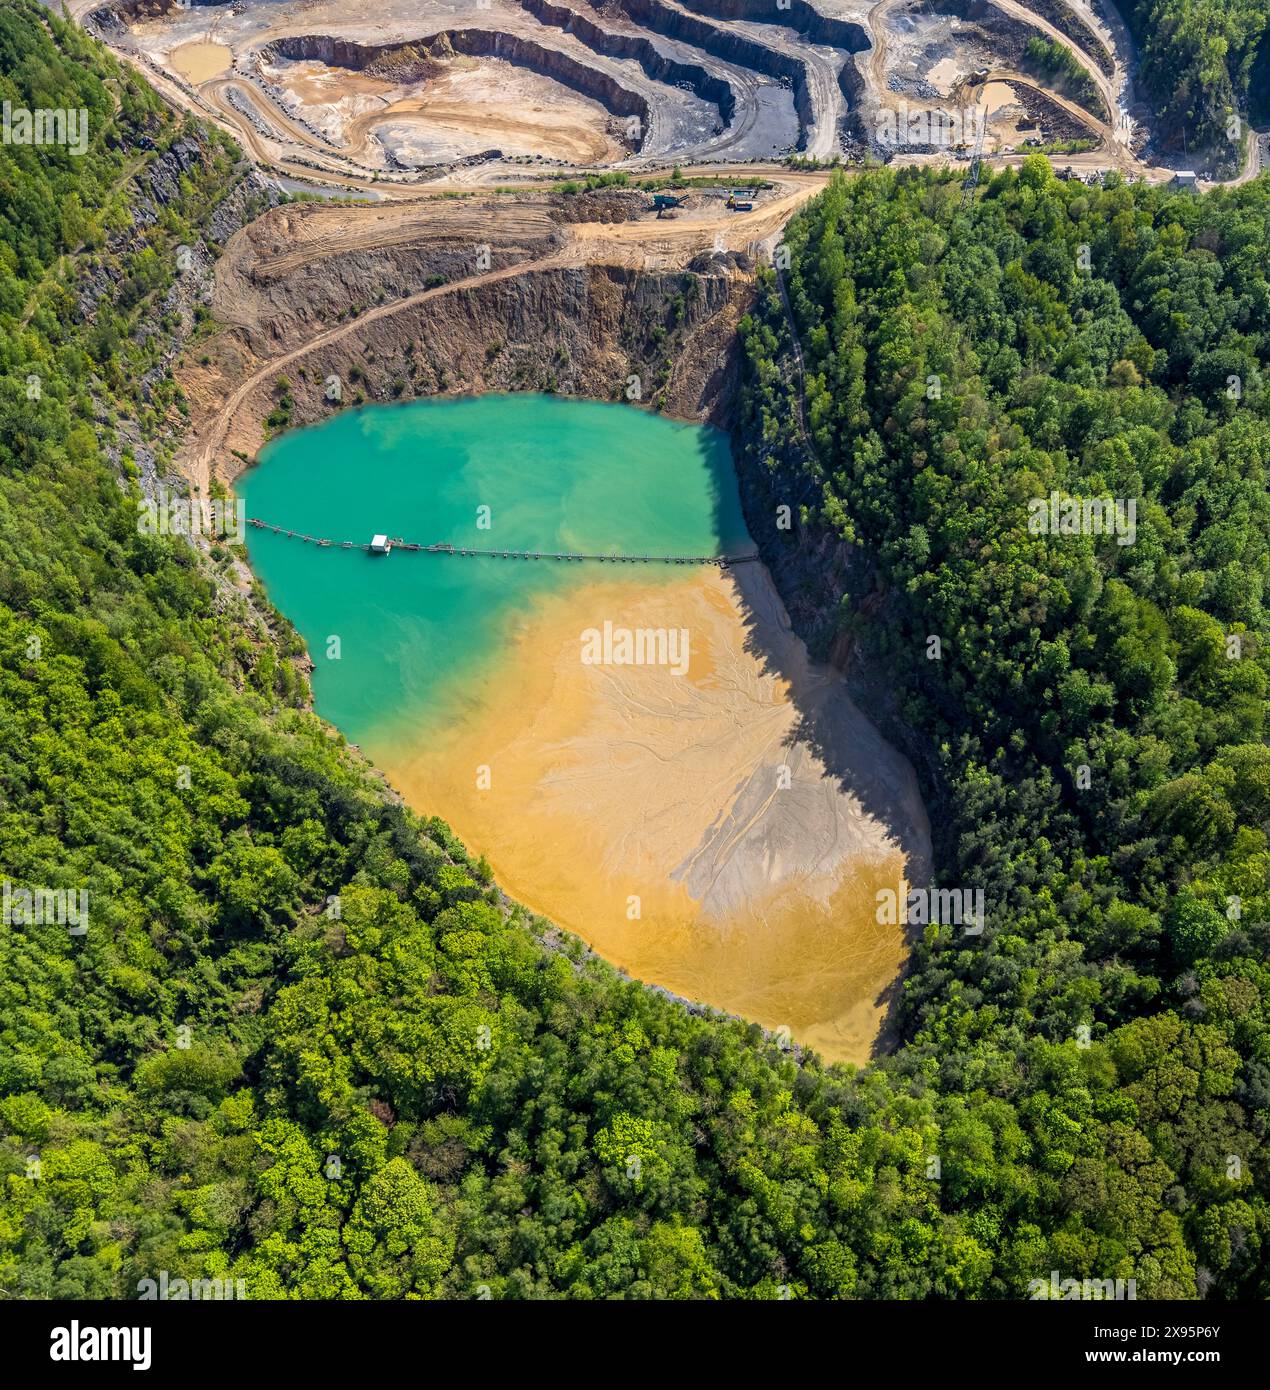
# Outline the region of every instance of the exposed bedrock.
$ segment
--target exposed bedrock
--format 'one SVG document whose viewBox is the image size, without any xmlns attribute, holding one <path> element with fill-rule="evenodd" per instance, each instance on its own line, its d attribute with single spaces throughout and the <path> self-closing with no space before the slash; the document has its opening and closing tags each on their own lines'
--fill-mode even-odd
<svg viewBox="0 0 1270 1390">
<path fill-rule="evenodd" d="M 309 35 L 282 37 L 267 45 L 263 53 L 293 60 L 314 60 L 359 72 L 389 54 L 416 51 L 423 63 L 441 54 L 457 53 L 468 57 L 501 59 L 551 79 L 591 99 L 597 100 L 615 116 L 638 116 L 642 133 L 647 131 L 650 114 L 649 104 L 643 95 L 620 84 L 614 77 L 587 65 L 561 51 L 496 29 L 448 29 L 404 44 L 366 45 L 328 35 Z M 643 134 L 631 141 L 638 149 L 643 143 Z"/>
<path fill-rule="evenodd" d="M 307 353 L 286 367 L 295 424 L 311 423 L 332 413 L 324 385 L 332 374 L 350 385 L 345 404 L 496 391 L 544 391 L 602 400 L 626 399 L 632 377 L 639 377 L 643 402 L 678 418 L 728 425 L 737 372 L 736 326 L 753 302 L 753 277 L 736 273 L 738 258 L 726 253 L 693 272 L 650 272 L 610 265 L 534 270 L 448 294 L 390 316 Z M 181 378 L 194 402 L 218 403 L 263 360 L 254 352 L 271 338 L 267 306 L 261 305 L 265 318 L 250 335 L 230 328 L 207 346 L 217 361 L 210 368 L 188 366 Z M 232 459 L 253 457 L 262 442 L 262 422 L 277 403 L 272 374 L 235 411 L 221 457 L 230 474 L 238 470 Z"/>
<path fill-rule="evenodd" d="M 683 418 L 722 420 L 732 393 L 736 324 L 752 303 L 753 281 L 728 273 L 647 272 L 619 266 L 596 266 L 535 271 L 450 295 L 377 324 L 364 336 L 356 335 L 325 352 L 319 366 L 337 373 L 365 360 L 368 348 L 376 354 L 365 378 L 372 398 L 391 399 L 394 374 L 407 376 L 415 395 L 460 391 L 546 390 L 599 399 L 621 399 L 631 374 L 640 376 L 644 400 Z M 315 417 L 329 413 L 329 406 L 315 390 L 312 404 Z"/>
<path fill-rule="evenodd" d="M 714 18 L 772 24 L 794 30 L 816 44 L 839 48 L 851 53 L 862 51 L 871 46 L 867 30 L 860 24 L 824 15 L 805 0 L 791 0 L 787 7 L 779 7 L 771 0 L 679 0 L 685 8 Z"/>
<path fill-rule="evenodd" d="M 868 140 L 863 125 L 860 107 L 866 94 L 867 84 L 854 56 L 849 56 L 841 66 L 838 76 L 838 84 L 846 103 L 847 110 L 842 122 L 842 129 L 849 138 L 856 140 Z"/>
<path fill-rule="evenodd" d="M 232 4 L 234 0 L 112 0 L 86 17 L 98 23 L 110 24 L 112 16 L 141 19 L 162 17 L 174 12 L 196 7 L 226 5 Z"/>
<path fill-rule="evenodd" d="M 653 41 L 645 37 L 606 30 L 576 10 L 544 0 L 519 0 L 522 7 L 541 22 L 571 34 L 593 51 L 603 56 L 636 60 L 652 80 L 674 85 L 686 85 L 694 94 L 716 106 L 725 125 L 731 124 L 736 108 L 736 95 L 730 83 L 698 64 L 682 62 L 662 52 Z"/>
<path fill-rule="evenodd" d="M 806 65 L 802 60 L 731 30 L 721 29 L 704 19 L 658 0 L 616 0 L 617 7 L 633 21 L 652 31 L 694 46 L 713 56 L 760 73 L 786 80 L 792 88 L 799 124 L 798 149 L 805 148 L 816 117 Z"/>
<path fill-rule="evenodd" d="M 867 84 L 864 76 L 853 57 L 849 57 L 841 67 L 838 80 L 840 89 L 850 108 L 858 106 L 865 97 Z"/>
</svg>

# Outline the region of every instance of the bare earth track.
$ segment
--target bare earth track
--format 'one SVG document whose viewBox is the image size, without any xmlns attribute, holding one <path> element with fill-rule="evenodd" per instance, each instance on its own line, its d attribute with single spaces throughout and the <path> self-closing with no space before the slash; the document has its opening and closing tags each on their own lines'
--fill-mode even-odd
<svg viewBox="0 0 1270 1390">
<path fill-rule="evenodd" d="M 215 372 L 185 369 L 196 428 L 184 465 L 199 491 L 239 469 L 231 455 L 254 454 L 271 386 L 285 372 L 326 370 L 349 345 L 374 358 L 369 330 L 397 337 L 448 314 L 459 335 L 504 337 L 492 319 L 518 311 L 512 299 L 489 308 L 493 289 L 517 280 L 567 296 L 558 274 L 599 269 L 663 277 L 709 257 L 732 255 L 724 277 L 746 279 L 754 254 L 773 244 L 788 219 L 826 180 L 754 152 L 835 158 L 883 114 L 912 103 L 913 73 L 934 51 L 955 68 L 948 100 L 976 110 L 992 88 L 1034 93 L 1098 143 L 1094 151 L 1053 157 L 1076 172 L 1167 180 L 1173 171 L 1141 162 L 1142 131 L 1134 124 L 1133 43 L 1113 6 L 1062 0 L 1097 56 L 1020 0 L 988 0 L 971 14 L 993 16 L 992 24 L 940 15 L 921 0 L 796 0 L 776 13 L 765 0 L 484 0 L 464 6 L 433 0 L 211 0 L 190 9 L 170 0 L 72 0 L 71 10 L 140 70 L 168 102 L 212 121 L 237 138 L 262 174 L 283 189 L 322 188 L 375 200 L 375 208 L 345 206 L 287 220 L 276 245 L 232 245 L 217 273 L 217 317 L 233 329 Z M 543 195 L 544 182 L 578 172 L 616 168 L 656 182 L 677 166 L 695 176 L 767 185 L 743 212 L 701 195 L 665 219 L 629 202 L 603 220 L 570 220 Z M 1103 119 L 1006 59 L 1012 35 L 1042 35 L 1071 52 L 1110 116 Z M 708 372 L 708 352 L 698 331 L 686 333 L 668 373 L 671 392 Z M 997 137 L 984 150 L 985 162 L 1016 165 L 1029 153 Z M 949 151 L 899 150 L 896 163 L 946 163 Z M 489 240 L 499 244 L 493 264 L 472 266 L 471 251 Z M 1255 176 L 1262 156 L 1254 139 L 1236 182 Z M 431 375 L 448 390 L 463 383 L 435 364 Z M 372 294 L 369 264 L 392 267 Z M 529 111 L 524 93 L 533 90 L 546 102 Z M 496 185 L 503 194 L 494 204 L 479 195 Z M 610 341 L 606 358 L 616 369 L 621 353 Z M 443 196 L 477 195 L 471 204 Z"/>
<path fill-rule="evenodd" d="M 892 81 L 921 51 L 909 32 L 916 22 L 919 36 L 938 21 L 921 0 L 819 0 L 820 10 L 803 0 L 775 13 L 767 0 L 498 0 L 456 6 L 435 0 L 383 0 L 376 6 L 327 0 L 244 0 L 177 11 L 172 0 L 145 0 L 145 14 L 130 13 L 143 0 L 72 0 L 72 6 L 168 97 L 234 132 L 262 167 L 285 177 L 317 180 L 388 199 L 446 187 L 524 182 L 526 158 L 500 150 L 500 138 L 520 148 L 533 141 L 533 122 L 543 121 L 540 153 L 559 166 L 603 164 L 639 172 L 664 162 L 754 161 L 795 151 L 824 160 L 841 154 L 843 133 L 896 103 Z M 450 35 L 506 64 L 556 62 L 560 109 L 576 125 L 578 100 L 609 106 L 614 131 L 636 110 L 645 110 L 635 148 L 597 162 L 589 153 L 606 142 L 599 130 L 569 139 L 508 95 L 506 112 L 487 105 L 463 110 L 465 73 L 480 62 L 453 53 Z M 1110 74 L 1071 38 L 1018 0 L 985 0 L 989 11 L 1069 49 L 1112 115 L 1099 166 L 1145 176 L 1169 174 L 1140 165 L 1134 155 L 1127 36 L 1113 11 L 1104 25 L 1078 0 L 1061 0 L 1112 57 Z M 192 85 L 172 65 L 173 50 L 210 37 L 233 52 L 233 69 Z M 414 170 L 393 163 L 408 129 L 427 131 L 424 147 L 437 149 L 438 166 Z M 302 52 L 325 73 L 320 100 L 278 52 Z M 930 30 L 952 55 L 982 47 L 976 26 L 964 22 L 956 34 Z M 466 153 L 485 131 L 489 138 L 475 169 L 443 154 L 447 130 Z M 593 72 L 592 89 L 578 96 L 576 73 Z M 1081 120 L 1059 94 L 1021 76 Z M 1009 66 L 966 59 L 963 80 L 975 68 Z M 460 79 L 451 98 L 445 84 Z"/>
<path fill-rule="evenodd" d="M 417 248 L 433 242 L 471 246 L 497 233 L 497 245 L 515 260 L 389 300 L 307 338 L 297 346 L 271 354 L 240 381 L 215 412 L 195 420 L 194 439 L 183 464 L 196 490 L 206 493 L 214 473 L 226 478 L 238 469 L 224 447 L 230 427 L 247 402 L 281 374 L 366 329 L 444 299 L 468 296 L 503 281 L 550 271 L 605 265 L 638 272 L 647 267 L 660 272 L 684 269 L 700 254 L 751 253 L 771 244 L 791 214 L 824 186 L 829 174 L 772 171 L 770 194 L 749 213 L 730 213 L 716 197 L 674 221 L 642 216 L 632 221 L 563 223 L 551 219 L 544 206 L 508 198 L 473 206 L 451 200 L 406 202 L 386 208 L 332 207 L 306 209 L 305 217 L 288 219 L 287 238 L 293 243 L 279 252 L 253 247 L 246 278 L 256 287 L 280 281 L 322 260 L 353 257 L 372 248 Z M 223 284 L 237 277 L 246 240 L 241 233 L 228 248 L 217 278 Z"/>
<path fill-rule="evenodd" d="M 1097 58 L 1020 0 L 985 0 L 955 17 L 915 0 L 477 0 L 117 0 L 71 0 L 71 7 L 173 106 L 211 122 L 240 142 L 272 207 L 230 236 L 211 273 L 211 320 L 174 367 L 191 421 L 179 465 L 198 495 L 234 481 L 272 430 L 320 420 L 343 405 L 493 390 L 535 390 L 639 401 L 682 419 L 718 419 L 734 395 L 739 318 L 753 305 L 756 262 L 768 258 L 789 219 L 830 179 L 814 165 L 874 153 L 882 117 L 941 94 L 996 121 L 984 161 L 1005 166 L 1029 157 L 1011 142 L 1022 128 L 1088 132 L 1099 148 L 1054 160 L 1086 173 L 1166 180 L 1173 171 L 1142 162 L 1129 35 L 1105 0 L 1059 0 L 1094 39 Z M 828 1057 L 863 1062 L 876 1047 L 882 1009 L 903 964 L 901 935 L 878 932 L 873 883 L 929 877 L 929 829 L 914 772 L 851 706 L 836 672 L 812 667 L 766 570 L 753 556 L 607 556 L 471 551 L 486 558 L 673 561 L 710 569 L 691 592 L 660 585 L 626 595 L 637 624 L 691 621 L 711 638 L 710 669 L 727 673 L 681 708 L 637 682 L 598 692 L 579 682 L 578 611 L 543 610 L 506 689 L 511 707 L 483 710 L 471 750 L 388 767 L 413 805 L 440 807 L 470 845 L 499 845 L 498 879 L 522 901 L 574 929 L 632 974 L 774 1027 L 787 1018 Z M 606 902 L 628 900 L 631 806 L 648 806 L 639 853 L 655 850 L 658 935 L 606 929 Z M 1106 119 L 1021 71 L 1023 44 L 1035 33 L 1068 49 L 1098 95 Z M 868 816 L 796 732 L 808 707 L 825 743 L 891 814 Z M 510 814 L 470 804 L 469 770 L 494 744 Z M 676 191 L 676 207 L 656 211 L 634 187 L 583 187 L 583 174 L 616 173 Z M 562 886 L 541 881 L 547 794 L 571 880 Z M 966 161 L 963 149 L 889 151 L 897 163 Z M 775 796 L 769 772 L 775 757 L 795 767 L 799 797 Z M 560 782 L 570 747 L 584 770 L 585 794 Z M 301 191 L 358 200 L 293 203 L 274 194 Z M 701 903 L 733 934 L 696 930 Z M 793 329 L 793 367 L 802 386 L 802 348 Z M 1261 167 L 1256 140 L 1238 179 Z M 610 749 L 641 750 L 617 769 Z M 809 448 L 800 388 L 797 425 Z M 286 516 L 253 523 L 285 531 Z M 579 844 L 589 872 L 573 872 Z"/>
</svg>

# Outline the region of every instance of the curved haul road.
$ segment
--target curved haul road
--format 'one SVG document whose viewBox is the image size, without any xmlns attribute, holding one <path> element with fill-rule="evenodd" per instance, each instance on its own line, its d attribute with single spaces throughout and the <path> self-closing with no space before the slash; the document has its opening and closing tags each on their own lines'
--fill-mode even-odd
<svg viewBox="0 0 1270 1390">
<path fill-rule="evenodd" d="M 188 478 L 202 494 L 208 492 L 217 454 L 223 446 L 232 418 L 253 393 L 283 369 L 375 322 L 452 293 L 478 289 L 498 281 L 552 269 L 594 264 L 642 262 L 646 255 L 665 256 L 685 263 L 695 252 L 712 247 L 720 236 L 727 249 L 741 249 L 772 240 L 800 205 L 815 195 L 828 181 L 828 174 L 787 174 L 783 175 L 781 195 L 745 214 L 721 213 L 679 222 L 577 223 L 560 228 L 570 240 L 561 250 L 427 289 L 369 309 L 356 317 L 322 331 L 304 343 L 264 363 L 240 383 L 202 432 L 183 462 Z"/>
<path fill-rule="evenodd" d="M 377 200 L 407 200 L 447 189 L 472 189 L 488 183 L 532 185 L 522 169 L 496 163 L 455 168 L 441 176 L 379 175 L 358 167 L 351 154 L 327 145 L 240 73 L 230 72 L 194 88 L 139 53 L 115 48 L 116 55 L 141 72 L 171 106 L 192 111 L 239 140 L 262 171 L 357 193 L 373 193 Z M 1131 72 L 1136 58 L 1133 40 L 1114 4 L 1103 0 L 1095 14 L 1091 0 L 1058 0 L 1105 44 L 1114 70 L 1108 75 L 1078 42 L 1017 0 L 985 0 L 1003 13 L 1068 50 L 1098 92 L 1109 114 L 1102 155 L 1054 156 L 1056 160 L 1086 167 L 1105 167 L 1108 161 L 1128 176 L 1167 180 L 1174 170 L 1145 165 L 1132 153 L 1135 125 L 1127 110 L 1135 102 Z M 808 131 L 808 155 L 824 158 L 833 154 L 842 100 L 829 50 L 803 43 L 800 55 L 813 90 L 815 119 Z M 865 67 L 865 80 L 873 99 L 884 106 L 895 103 L 886 83 L 887 15 L 906 0 L 878 0 L 864 17 L 872 43 Z M 682 164 L 724 158 L 732 140 L 727 132 L 719 139 L 678 153 Z M 1229 183 L 1240 184 L 1255 176 L 1262 165 L 1256 137 L 1250 141 L 1242 169 Z M 1012 78 L 1026 82 L 1091 127 L 1089 116 L 1036 79 Z M 70 0 L 71 13 L 81 20 L 104 0 Z M 988 154 L 988 164 L 1016 164 L 1018 155 Z M 238 103 L 246 106 L 272 134 L 264 135 Z M 637 160 L 622 160 L 618 166 L 644 173 Z M 702 53 L 702 65 L 717 70 L 721 65 Z M 736 81 L 743 70 L 727 63 Z M 216 29 L 216 16 L 210 16 L 210 30 Z M 672 9 L 678 0 L 665 0 Z"/>
</svg>

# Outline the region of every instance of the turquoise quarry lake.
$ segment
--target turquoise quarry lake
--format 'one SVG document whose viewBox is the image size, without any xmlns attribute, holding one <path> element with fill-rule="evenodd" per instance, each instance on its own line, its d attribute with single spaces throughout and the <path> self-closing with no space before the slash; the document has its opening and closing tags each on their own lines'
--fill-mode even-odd
<svg viewBox="0 0 1270 1390">
<path fill-rule="evenodd" d="M 365 543 L 376 533 L 461 547 L 589 552 L 714 554 L 750 550 L 726 435 L 713 428 L 675 422 L 628 406 L 522 394 L 368 407 L 339 414 L 317 426 L 291 432 L 270 443 L 239 486 L 249 515 L 314 536 Z M 374 753 L 377 733 L 408 719 L 437 717 L 450 696 L 498 665 L 507 623 L 534 595 L 617 576 L 615 567 L 595 562 L 521 561 L 394 552 L 390 557 L 321 548 L 249 527 L 249 555 L 272 600 L 297 625 L 315 661 L 314 692 L 318 711 Z M 644 582 L 669 582 L 676 571 L 644 565 L 638 577 Z M 339 637 L 339 660 L 325 657 L 330 637 Z M 480 528 L 481 508 L 488 508 L 488 529 Z"/>
<path fill-rule="evenodd" d="M 504 890 L 574 933 L 633 976 L 792 1034 L 832 1059 L 865 1060 L 905 952 L 902 927 L 877 922 L 876 901 L 928 853 L 929 832 L 912 770 L 852 703 L 838 674 L 810 662 L 763 565 L 629 565 L 324 548 L 249 528 L 248 551 L 272 601 L 294 622 L 310 649 L 317 709 L 363 749 L 418 812 L 444 818 L 474 854 L 486 854 Z M 315 537 L 366 544 L 375 533 L 461 548 L 703 556 L 752 553 L 725 434 L 625 406 L 520 394 L 363 408 L 275 440 L 240 485 L 249 515 Z M 588 660 L 586 633 L 674 633 L 685 660 Z"/>
</svg>

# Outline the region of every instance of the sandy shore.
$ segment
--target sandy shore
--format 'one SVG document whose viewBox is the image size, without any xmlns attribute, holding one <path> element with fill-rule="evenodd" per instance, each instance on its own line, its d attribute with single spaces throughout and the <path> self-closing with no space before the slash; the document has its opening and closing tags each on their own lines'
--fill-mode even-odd
<svg viewBox="0 0 1270 1390">
<path fill-rule="evenodd" d="M 904 952 L 903 929 L 876 924 L 876 892 L 926 875 L 930 833 L 912 769 L 853 705 L 837 675 L 811 664 L 762 565 L 722 573 L 710 568 L 655 584 L 599 581 L 537 604 L 519 621 L 494 679 L 465 695 L 443 728 L 396 729 L 367 743 L 375 758 L 416 807 L 444 816 L 474 852 L 485 852 L 507 892 L 575 933 L 634 976 L 791 1034 L 834 1060 L 865 1061 L 883 1018 L 882 996 L 898 975 Z M 584 665 L 580 634 L 607 621 L 618 627 L 688 629 L 690 660 L 683 676 L 661 665 Z"/>
</svg>

